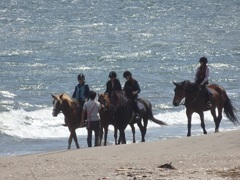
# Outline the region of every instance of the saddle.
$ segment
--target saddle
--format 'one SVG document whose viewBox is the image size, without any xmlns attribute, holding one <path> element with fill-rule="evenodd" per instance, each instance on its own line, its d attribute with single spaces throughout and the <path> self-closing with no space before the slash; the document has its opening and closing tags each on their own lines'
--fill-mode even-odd
<svg viewBox="0 0 240 180">
<path fill-rule="evenodd" d="M 138 112 L 138 114 L 141 118 L 147 110 L 145 105 L 144 104 L 143 100 L 139 98 L 138 97 L 135 101 L 137 102 Z"/>
<path fill-rule="evenodd" d="M 139 98 L 133 101 L 137 102 L 136 103 L 138 108 L 138 116 L 134 111 L 131 118 L 129 122 L 130 123 L 137 120 L 138 118 L 138 120 L 141 119 L 142 114 L 143 115 L 146 110 L 146 109 L 141 99 Z"/>
<path fill-rule="evenodd" d="M 201 88 L 202 93 L 206 94 L 205 93 L 207 94 L 205 95 L 209 95 L 210 99 L 211 98 L 213 94 L 210 88 L 208 87 L 206 87 L 206 91 L 204 88 Z"/>
</svg>

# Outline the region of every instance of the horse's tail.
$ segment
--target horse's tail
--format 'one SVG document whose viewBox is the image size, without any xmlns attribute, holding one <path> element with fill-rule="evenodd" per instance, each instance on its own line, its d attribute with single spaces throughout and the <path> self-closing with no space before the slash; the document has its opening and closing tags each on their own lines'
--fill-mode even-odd
<svg viewBox="0 0 240 180">
<path fill-rule="evenodd" d="M 231 101 L 227 95 L 226 96 L 226 100 L 224 104 L 224 112 L 228 119 L 235 125 L 236 125 L 240 124 L 237 118 L 237 116 L 235 112 L 236 110 L 233 106 L 231 102 Z"/>
<path fill-rule="evenodd" d="M 148 99 L 143 98 L 139 98 L 139 99 L 144 105 L 145 106 L 148 119 L 149 119 L 155 123 L 161 125 L 166 125 L 168 124 L 164 122 L 155 118 L 153 115 L 152 110 L 152 106 L 150 102 L 151 101 L 146 100 Z"/>
<path fill-rule="evenodd" d="M 164 122 L 155 118 L 153 115 L 150 119 L 151 120 L 155 123 L 161 125 L 166 125 L 168 124 Z"/>
</svg>

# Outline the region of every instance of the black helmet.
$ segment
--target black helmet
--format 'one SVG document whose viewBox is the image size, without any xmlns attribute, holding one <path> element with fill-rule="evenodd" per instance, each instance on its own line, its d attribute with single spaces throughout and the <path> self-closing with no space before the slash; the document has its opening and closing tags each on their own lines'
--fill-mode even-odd
<svg viewBox="0 0 240 180">
<path fill-rule="evenodd" d="M 117 73 L 114 71 L 112 71 L 110 72 L 108 77 L 111 78 L 116 78 L 117 77 Z"/>
<path fill-rule="evenodd" d="M 123 73 L 123 77 L 126 78 L 128 76 L 130 76 L 131 78 L 132 75 L 130 71 L 126 71 Z"/>
<path fill-rule="evenodd" d="M 78 80 L 82 79 L 85 80 L 85 78 L 84 74 L 80 73 L 78 76 Z"/>
<path fill-rule="evenodd" d="M 201 57 L 199 60 L 199 62 L 203 62 L 205 64 L 209 63 L 208 62 L 207 58 L 205 57 Z"/>
</svg>

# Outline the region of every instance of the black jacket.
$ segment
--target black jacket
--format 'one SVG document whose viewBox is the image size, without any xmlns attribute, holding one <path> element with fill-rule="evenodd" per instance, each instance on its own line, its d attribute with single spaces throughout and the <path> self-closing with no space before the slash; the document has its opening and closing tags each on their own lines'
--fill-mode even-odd
<svg viewBox="0 0 240 180">
<path fill-rule="evenodd" d="M 117 79 L 114 80 L 114 84 L 112 87 L 112 83 L 110 79 L 106 84 L 106 89 L 105 93 L 109 93 L 107 94 L 111 95 L 113 91 L 122 91 L 122 88 L 119 80 Z"/>
</svg>

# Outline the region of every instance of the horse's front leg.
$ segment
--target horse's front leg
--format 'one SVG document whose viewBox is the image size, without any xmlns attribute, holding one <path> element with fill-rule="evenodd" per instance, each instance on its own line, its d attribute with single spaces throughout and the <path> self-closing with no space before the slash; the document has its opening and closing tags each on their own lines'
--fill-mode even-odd
<svg viewBox="0 0 240 180">
<path fill-rule="evenodd" d="M 187 124 L 188 131 L 187 136 L 190 137 L 191 135 L 191 124 L 192 116 L 192 112 L 189 112 L 187 109 L 186 115 L 187 113 L 188 122 L 188 126 Z"/>
<path fill-rule="evenodd" d="M 108 130 L 108 126 L 104 127 L 104 146 L 108 145 L 107 144 L 107 138 Z"/>
<path fill-rule="evenodd" d="M 68 142 L 68 149 L 72 148 L 71 147 L 72 139 L 74 139 L 77 149 L 81 148 L 80 147 L 78 143 L 78 142 L 75 130 L 74 130 L 70 132 L 70 134 Z"/>
<path fill-rule="evenodd" d="M 204 113 L 203 112 L 199 113 L 199 114 L 201 122 L 201 126 L 203 130 L 203 133 L 206 134 L 207 134 L 207 132 L 205 128 L 204 117 Z"/>
<path fill-rule="evenodd" d="M 119 144 L 122 143 L 122 144 L 126 144 L 126 139 L 124 130 L 119 130 L 120 132 L 119 140 Z"/>
<path fill-rule="evenodd" d="M 99 135 L 100 141 L 99 139 L 100 143 L 99 141 L 101 147 L 103 135 L 103 128 L 101 124 L 100 130 L 99 133 L 100 131 Z"/>
</svg>

